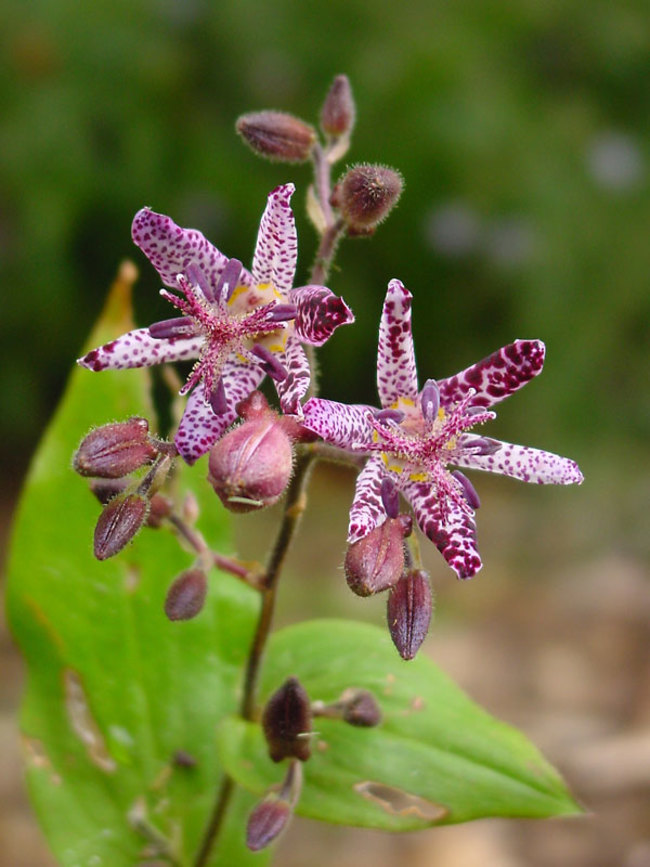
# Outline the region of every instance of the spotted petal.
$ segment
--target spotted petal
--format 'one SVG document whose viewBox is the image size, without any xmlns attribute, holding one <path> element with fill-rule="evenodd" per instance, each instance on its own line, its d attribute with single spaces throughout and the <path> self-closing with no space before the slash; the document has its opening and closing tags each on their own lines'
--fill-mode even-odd
<svg viewBox="0 0 650 867">
<path fill-rule="evenodd" d="M 399 280 L 392 280 L 389 284 L 383 308 L 380 324 L 377 369 L 377 383 L 380 400 L 383 407 L 389 407 L 396 403 L 399 397 L 416 400 L 418 392 L 417 375 L 411 325 L 411 309 L 412 295 Z"/>
<path fill-rule="evenodd" d="M 381 484 L 386 475 L 385 467 L 380 457 L 372 456 L 367 462 L 357 478 L 353 503 L 351 507 L 348 534 L 348 543 L 353 543 L 363 538 L 377 526 L 382 524 L 387 518 L 381 495 Z"/>
<path fill-rule="evenodd" d="M 301 341 L 313 345 L 319 346 L 325 343 L 337 328 L 341 325 L 354 322 L 354 316 L 344 300 L 338 297 L 324 286 L 310 285 L 293 289 L 289 294 L 290 299 L 297 307 L 297 314 L 295 320 L 296 333 Z"/>
<path fill-rule="evenodd" d="M 155 212 L 148 208 L 144 208 L 137 213 L 132 224 L 132 236 L 134 241 L 142 250 L 157 270 L 164 284 L 173 289 L 178 289 L 177 275 L 194 269 L 201 274 L 215 293 L 222 272 L 229 260 L 197 230 L 180 228 L 170 217 Z M 253 283 L 251 276 L 244 268 L 239 280 L 240 284 L 249 286 Z"/>
<path fill-rule="evenodd" d="M 436 488 L 428 483 L 406 482 L 401 489 L 413 508 L 418 525 L 422 531 L 436 546 L 452 569 L 463 579 L 470 578 L 482 568 L 482 562 L 477 548 L 476 527 L 473 512 L 464 510 L 451 499 L 446 499 L 444 515 Z"/>
<path fill-rule="evenodd" d="M 451 377 L 438 381 L 442 407 L 458 403 L 472 388 L 477 392 L 471 401 L 471 405 L 488 407 L 498 403 L 517 391 L 541 372 L 544 363 L 545 351 L 544 342 L 537 340 L 516 340 L 463 371 Z"/>
<path fill-rule="evenodd" d="M 290 201 L 295 189 L 293 183 L 277 186 L 269 195 L 266 207 L 261 220 L 253 261 L 252 272 L 255 283 L 272 283 L 280 293 L 288 293 L 292 286 L 297 262 L 297 236 L 294 217 L 290 205 Z"/>
<path fill-rule="evenodd" d="M 168 362 L 182 361 L 199 357 L 204 338 L 200 335 L 187 338 L 155 338 L 150 335 L 148 327 L 131 331 L 104 345 L 94 349 L 78 360 L 78 364 L 93 371 L 146 367 Z"/>
<path fill-rule="evenodd" d="M 308 390 L 310 381 L 310 368 L 308 359 L 298 340 L 294 336 L 290 336 L 287 340 L 285 351 L 280 355 L 279 359 L 288 372 L 288 376 L 282 380 L 275 380 L 274 382 L 283 412 L 287 414 L 301 414 L 300 402 Z"/>
<path fill-rule="evenodd" d="M 541 484 L 580 484 L 583 480 L 583 476 L 577 464 L 571 460 L 543 450 L 507 443 L 501 443 L 501 448 L 493 454 L 485 455 L 466 455 L 455 461 L 461 467 L 484 470 L 513 477 L 526 482 Z"/>
<path fill-rule="evenodd" d="M 368 415 L 373 411 L 371 407 L 364 405 L 350 405 L 319 398 L 311 398 L 303 407 L 303 417 L 302 424 L 308 429 L 319 435 L 323 440 L 337 447 L 350 450 L 358 445 L 362 454 L 363 445 L 372 442 L 374 430 L 368 419 Z"/>
<path fill-rule="evenodd" d="M 258 366 L 235 360 L 229 360 L 224 365 L 222 376 L 228 409 L 225 413 L 217 415 L 206 401 L 202 382 L 190 395 L 175 438 L 175 444 L 182 456 L 190 465 L 207 452 L 237 418 L 236 405 L 256 389 L 264 377 L 264 373 Z"/>
</svg>

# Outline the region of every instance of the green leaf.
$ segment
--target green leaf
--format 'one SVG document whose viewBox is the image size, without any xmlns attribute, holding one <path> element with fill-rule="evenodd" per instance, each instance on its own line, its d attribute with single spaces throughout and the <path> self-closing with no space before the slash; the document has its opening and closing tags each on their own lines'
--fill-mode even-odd
<svg viewBox="0 0 650 867">
<path fill-rule="evenodd" d="M 194 621 L 169 623 L 163 613 L 163 600 L 173 578 L 194 562 L 170 531 L 146 529 L 116 558 L 100 563 L 92 557 L 92 532 L 100 510 L 85 481 L 71 472 L 71 454 L 90 427 L 137 414 L 151 417 L 146 370 L 94 373 L 76 368 L 60 407 L 34 459 L 18 512 L 9 566 L 8 607 L 10 622 L 28 665 L 28 682 L 21 716 L 31 797 L 53 851 L 61 863 L 70 867 L 132 867 L 153 850 L 136 826 L 144 816 L 177 853 L 176 864 L 186 864 L 199 845 L 221 775 L 214 742 L 218 720 L 236 709 L 238 684 L 259 604 L 257 593 L 231 577 L 212 571 L 206 607 Z M 199 527 L 212 547 L 226 553 L 230 545 L 228 516 L 204 481 L 206 469 L 201 461 L 196 467 L 178 466 L 177 495 L 191 489 L 204 499 Z M 232 804 L 222 845 L 211 863 L 218 865 L 264 863 L 265 856 L 254 856 L 244 848 L 244 820 L 253 803 L 249 793 L 240 793 Z M 128 280 L 118 280 L 90 345 L 95 346 L 131 328 Z M 171 760 L 178 749 L 189 752 L 196 761 L 195 767 L 180 767 Z"/>
<path fill-rule="evenodd" d="M 312 756 L 305 764 L 305 785 L 297 810 L 302 815 L 334 823 L 393 830 L 407 830 L 497 816 L 522 817 L 548 817 L 581 812 L 558 775 L 522 733 L 486 714 L 424 655 L 410 662 L 402 662 L 385 632 L 368 624 L 322 619 L 280 630 L 272 639 L 263 676 L 261 695 L 266 699 L 289 675 L 297 676 L 312 700 L 335 701 L 348 687 L 370 689 L 382 708 L 383 722 L 375 729 L 354 728 L 340 721 L 316 718 Z M 260 727 L 233 717 L 225 721 L 219 732 L 220 751 L 229 773 L 243 786 L 258 794 L 282 777 L 282 769 L 269 760 Z"/>
</svg>

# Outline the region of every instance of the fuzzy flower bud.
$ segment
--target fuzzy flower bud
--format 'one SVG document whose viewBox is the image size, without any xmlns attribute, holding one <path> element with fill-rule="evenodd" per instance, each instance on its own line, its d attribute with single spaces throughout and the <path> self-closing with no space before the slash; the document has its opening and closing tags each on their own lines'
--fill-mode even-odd
<svg viewBox="0 0 650 867">
<path fill-rule="evenodd" d="M 340 719 L 349 724 L 358 727 L 375 727 L 381 722 L 382 716 L 381 711 L 373 695 L 367 690 L 350 688 L 346 690 L 336 702 L 329 704 L 325 704 L 321 701 L 314 702 L 312 706 L 313 715 L 333 719 Z"/>
<path fill-rule="evenodd" d="M 246 845 L 252 851 L 259 851 L 272 843 L 287 826 L 301 793 L 302 785 L 302 767 L 299 761 L 293 760 L 289 765 L 284 781 L 278 791 L 270 791 L 251 813 L 248 820 L 246 834 Z"/>
<path fill-rule="evenodd" d="M 345 558 L 344 569 L 348 585 L 358 596 L 369 596 L 387 589 L 397 583 L 404 569 L 404 557 L 403 540 L 412 531 L 412 519 L 408 516 L 402 515 L 395 518 L 389 517 L 380 526 L 376 527 L 363 538 L 349 546 Z"/>
<path fill-rule="evenodd" d="M 333 194 L 332 204 L 339 208 L 351 234 L 371 234 L 377 225 L 386 218 L 400 197 L 403 186 L 402 176 L 396 171 L 382 165 L 360 164 L 350 168 L 337 185 Z"/>
<path fill-rule="evenodd" d="M 146 497 L 138 493 L 116 495 L 104 509 L 96 525 L 94 535 L 94 555 L 99 560 L 105 560 L 120 552 L 137 533 L 146 521 L 149 508 L 149 501 Z"/>
<path fill-rule="evenodd" d="M 271 111 L 244 114 L 236 121 L 236 130 L 256 154 L 274 161 L 293 163 L 305 162 L 309 159 L 316 140 L 316 132 L 312 126 L 289 114 Z"/>
<path fill-rule="evenodd" d="M 312 716 L 309 697 L 296 677 L 290 677 L 268 700 L 262 716 L 262 725 L 269 749 L 269 755 L 274 762 L 278 762 L 285 758 L 295 758 L 305 762 L 311 755 L 309 735 L 312 729 Z"/>
<path fill-rule="evenodd" d="M 346 75 L 338 75 L 331 86 L 321 110 L 320 124 L 324 133 L 336 137 L 350 133 L 354 125 L 355 117 L 355 107 L 349 80 Z"/>
<path fill-rule="evenodd" d="M 388 627 L 393 641 L 402 658 L 406 660 L 413 659 L 427 634 L 432 614 L 432 598 L 427 572 L 414 570 L 401 578 L 392 590 L 388 599 L 387 610 Z"/>
<path fill-rule="evenodd" d="M 148 434 L 149 428 L 147 419 L 134 417 L 125 422 L 106 424 L 95 429 L 84 438 L 73 458 L 74 470 L 81 475 L 112 479 L 120 478 L 154 461 L 158 453 L 156 448 L 150 440 Z"/>
<path fill-rule="evenodd" d="M 174 580 L 168 591 L 165 602 L 164 609 L 168 619 L 172 621 L 193 619 L 203 609 L 207 590 L 207 579 L 205 573 L 202 569 L 194 568 L 185 571 Z"/>
<path fill-rule="evenodd" d="M 292 469 L 292 442 L 280 418 L 272 411 L 267 409 L 248 413 L 243 423 L 222 437 L 213 447 L 210 453 L 208 479 L 225 506 L 233 512 L 249 512 L 274 504 L 282 495 L 288 483 Z"/>
</svg>

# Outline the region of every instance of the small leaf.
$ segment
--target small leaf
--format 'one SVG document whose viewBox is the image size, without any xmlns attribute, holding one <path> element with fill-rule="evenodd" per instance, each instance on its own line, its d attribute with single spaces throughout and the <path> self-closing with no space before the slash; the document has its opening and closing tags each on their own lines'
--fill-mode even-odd
<svg viewBox="0 0 650 867">
<path fill-rule="evenodd" d="M 330 822 L 393 830 L 408 830 L 493 816 L 544 817 L 580 813 L 560 777 L 522 733 L 486 714 L 428 659 L 421 657 L 409 662 L 401 661 L 385 631 L 366 624 L 327 620 L 306 623 L 281 630 L 271 641 L 261 689 L 262 701 L 289 672 L 298 677 L 313 700 L 333 701 L 347 687 L 367 689 L 375 696 L 383 714 L 383 722 L 373 729 L 355 729 L 336 720 L 317 718 L 311 759 L 304 765 L 305 785 L 296 813 Z M 239 783 L 259 795 L 277 779 L 277 769 L 267 756 L 260 726 L 233 717 L 222 724 L 219 737 L 221 756 L 229 772 Z"/>
</svg>

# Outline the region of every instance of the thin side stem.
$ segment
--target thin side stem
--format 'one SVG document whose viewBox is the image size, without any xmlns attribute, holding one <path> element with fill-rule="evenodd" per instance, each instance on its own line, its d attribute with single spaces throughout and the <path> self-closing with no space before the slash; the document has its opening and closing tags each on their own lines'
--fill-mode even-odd
<svg viewBox="0 0 650 867">
<path fill-rule="evenodd" d="M 201 847 L 194 863 L 194 867 L 206 867 L 214 844 L 222 826 L 235 785 L 233 779 L 228 775 L 224 775 L 222 779 L 221 783 L 210 820 L 205 832 Z"/>
</svg>

